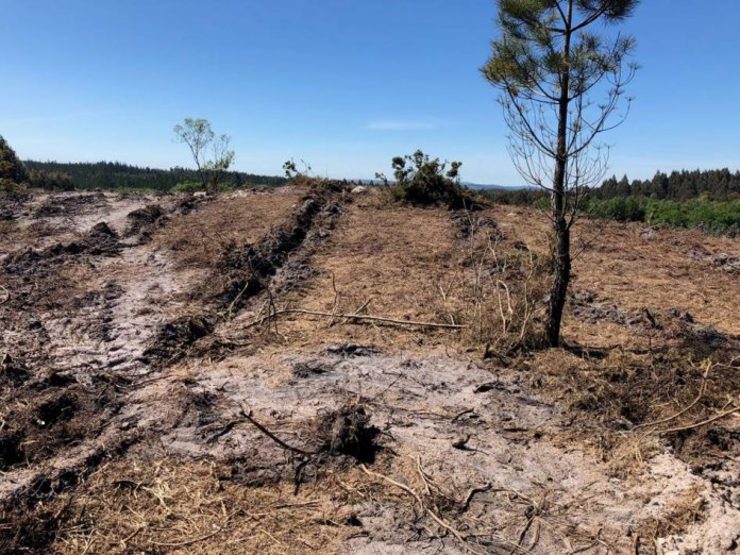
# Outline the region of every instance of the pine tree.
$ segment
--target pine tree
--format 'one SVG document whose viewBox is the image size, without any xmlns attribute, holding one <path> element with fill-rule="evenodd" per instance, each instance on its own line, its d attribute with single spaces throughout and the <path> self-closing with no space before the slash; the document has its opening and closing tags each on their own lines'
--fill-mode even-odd
<svg viewBox="0 0 740 555">
<path fill-rule="evenodd" d="M 618 35 L 610 39 L 604 30 L 601 35 L 591 31 L 599 24 L 615 24 L 627 18 L 638 4 L 638 0 L 498 0 L 500 37 L 492 43 L 492 55 L 482 70 L 486 79 L 500 90 L 505 119 L 511 132 L 510 148 L 516 166 L 524 179 L 551 192 L 551 219 L 555 238 L 553 282 L 550 296 L 546 338 L 551 346 L 559 345 L 561 320 L 571 273 L 570 231 L 585 191 L 603 180 L 608 154 L 598 143 L 598 136 L 623 121 L 617 109 L 637 66 L 626 61 L 634 46 L 634 39 Z"/>
</svg>

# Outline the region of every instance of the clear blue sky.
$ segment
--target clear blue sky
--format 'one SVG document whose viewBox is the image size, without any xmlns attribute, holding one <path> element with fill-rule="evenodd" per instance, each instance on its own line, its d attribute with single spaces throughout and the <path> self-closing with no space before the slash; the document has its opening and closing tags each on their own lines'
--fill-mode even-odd
<svg viewBox="0 0 740 555">
<path fill-rule="evenodd" d="M 230 133 L 237 154 L 236 169 L 278 175 L 283 161 L 290 157 L 307 159 L 317 173 L 340 177 L 370 177 L 378 170 L 388 171 L 390 157 L 422 148 L 434 155 L 463 161 L 464 180 L 506 184 L 521 183 L 505 151 L 506 132 L 493 90 L 478 74 L 494 35 L 495 1 L 485 0 L 0 0 L 0 131 L 23 158 L 81 161 L 114 160 L 159 167 L 189 164 L 185 150 L 172 140 L 172 126 L 186 116 L 208 118 L 218 132 Z M 740 0 L 643 0 L 634 18 L 624 27 L 638 39 L 636 58 L 642 68 L 629 90 L 637 98 L 628 122 L 607 137 L 613 147 L 610 172 L 648 178 L 658 169 L 740 167 Z"/>
</svg>

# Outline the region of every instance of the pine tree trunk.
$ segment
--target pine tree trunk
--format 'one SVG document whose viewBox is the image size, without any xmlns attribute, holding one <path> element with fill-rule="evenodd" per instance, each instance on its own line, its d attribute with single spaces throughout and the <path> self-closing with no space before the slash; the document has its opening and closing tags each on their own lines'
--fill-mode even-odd
<svg viewBox="0 0 740 555">
<path fill-rule="evenodd" d="M 560 343 L 560 331 L 563 313 L 570 279 L 571 269 L 570 244 L 570 233 L 565 219 L 562 215 L 554 221 L 554 232 L 555 236 L 553 282 L 550 293 L 548 317 L 546 332 L 547 340 L 550 347 L 557 347 Z"/>
<path fill-rule="evenodd" d="M 569 0 L 567 28 L 564 44 L 563 56 L 566 61 L 561 71 L 561 92 L 559 104 L 558 138 L 556 164 L 553 182 L 552 197 L 552 218 L 554 237 L 553 283 L 550 293 L 546 337 L 550 347 L 558 347 L 560 343 L 560 329 L 570 278 L 571 268 L 570 245 L 570 231 L 566 218 L 566 172 L 568 160 L 567 149 L 567 134 L 570 85 L 570 69 L 567 61 L 570 54 L 571 28 L 573 8 L 573 1 Z"/>
</svg>

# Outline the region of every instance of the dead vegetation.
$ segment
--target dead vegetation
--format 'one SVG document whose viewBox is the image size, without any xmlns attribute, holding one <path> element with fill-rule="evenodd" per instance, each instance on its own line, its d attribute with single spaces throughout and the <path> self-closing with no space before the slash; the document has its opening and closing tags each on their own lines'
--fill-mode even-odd
<svg viewBox="0 0 740 555">
<path fill-rule="evenodd" d="M 0 477 L 0 552 L 102 553 L 107 552 L 198 553 L 412 552 L 491 553 L 616 552 L 654 553 L 675 548 L 718 553 L 737 544 L 740 381 L 737 274 L 688 254 L 700 244 L 704 252 L 737 256 L 736 241 L 666 229 L 646 239 L 637 226 L 582 222 L 581 237 L 591 237 L 577 263 L 563 350 L 540 350 L 549 255 L 538 214 L 499 206 L 476 212 L 387 205 L 376 191 L 350 193 L 342 187 L 322 182 L 320 187 L 221 196 L 204 200 L 100 197 L 70 200 L 63 194 L 57 211 L 52 198 L 3 201 L 15 238 L 27 241 L 0 259 Z M 42 235 L 62 218 L 67 230 L 51 239 Z"/>
</svg>

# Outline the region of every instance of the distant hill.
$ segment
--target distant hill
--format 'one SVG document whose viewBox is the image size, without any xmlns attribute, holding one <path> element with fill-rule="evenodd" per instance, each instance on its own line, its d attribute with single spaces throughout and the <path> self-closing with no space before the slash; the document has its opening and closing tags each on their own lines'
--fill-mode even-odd
<svg viewBox="0 0 740 555">
<path fill-rule="evenodd" d="M 118 162 L 70 163 L 51 161 L 44 162 L 30 160 L 23 162 L 31 174 L 33 184 L 41 187 L 66 189 L 70 188 L 83 190 L 98 189 L 114 190 L 119 189 L 143 189 L 167 191 L 180 184 L 199 181 L 197 173 L 193 170 L 177 167 L 169 169 L 162 169 L 134 166 Z M 225 172 L 223 183 L 232 187 L 277 186 L 288 182 L 284 177 L 258 175 L 241 172 Z"/>
<path fill-rule="evenodd" d="M 531 186 L 523 185 L 509 186 L 505 185 L 491 184 L 481 184 L 469 182 L 463 182 L 461 184 L 470 189 L 476 190 L 487 191 L 515 191 L 520 190 L 531 189 Z"/>
</svg>

